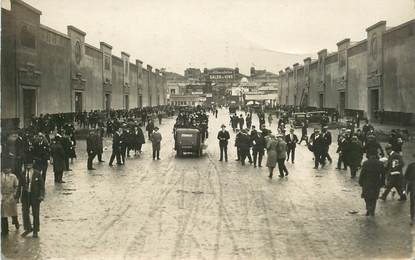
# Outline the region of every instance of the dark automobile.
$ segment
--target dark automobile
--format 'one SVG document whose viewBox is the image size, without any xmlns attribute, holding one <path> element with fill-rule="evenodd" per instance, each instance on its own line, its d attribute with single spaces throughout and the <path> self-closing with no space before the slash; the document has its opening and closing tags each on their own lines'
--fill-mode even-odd
<svg viewBox="0 0 415 260">
<path fill-rule="evenodd" d="M 328 116 L 328 113 L 325 111 L 312 111 L 307 113 L 308 119 L 310 123 L 321 123 L 322 117 L 324 116 Z"/>
<path fill-rule="evenodd" d="M 204 145 L 202 140 L 202 136 L 199 130 L 198 129 L 186 128 L 179 128 L 175 130 L 175 149 L 178 156 L 182 156 L 185 152 L 196 154 L 199 158 L 202 154 Z"/>
<path fill-rule="evenodd" d="M 292 125 L 296 128 L 301 128 L 305 122 L 306 125 L 308 122 L 308 117 L 307 113 L 300 112 L 302 113 L 293 113 L 292 116 Z"/>
</svg>

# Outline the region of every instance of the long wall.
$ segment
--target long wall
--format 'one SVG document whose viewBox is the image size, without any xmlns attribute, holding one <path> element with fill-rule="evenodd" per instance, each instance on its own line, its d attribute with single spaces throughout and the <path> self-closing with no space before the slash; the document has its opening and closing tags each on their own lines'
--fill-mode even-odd
<svg viewBox="0 0 415 260">
<path fill-rule="evenodd" d="M 2 26 L 1 41 L 2 50 L 1 55 L 2 61 L 1 80 L 1 121 L 20 121 L 19 125 L 23 126 L 30 121 L 30 117 L 48 113 L 61 113 L 108 109 L 119 109 L 161 105 L 165 104 L 165 95 L 167 86 L 165 77 L 157 68 L 154 72 L 148 64 L 147 70 L 143 69 L 142 61 L 138 60 L 131 64 L 129 54 L 122 52 L 120 57 L 113 55 L 111 45 L 101 42 L 99 48 L 93 46 L 85 42 L 86 33 L 73 26 L 67 26 L 67 33 L 62 33 L 40 23 L 41 11 L 20 0 L 11 0 L 11 10 L 1 9 Z"/>
<path fill-rule="evenodd" d="M 309 58 L 305 59 L 303 65 L 295 64 L 278 74 L 279 82 L 280 104 L 287 105 L 299 106 L 303 88 L 307 99 L 302 104 L 308 104 L 308 107 L 331 109 L 337 109 L 341 114 L 354 113 L 358 112 L 370 119 L 375 119 L 377 111 L 384 111 L 392 115 L 397 113 L 405 114 L 405 118 L 411 119 L 415 118 L 415 19 L 395 27 L 387 28 L 385 21 L 378 22 L 366 29 L 367 39 L 357 42 L 352 42 L 348 38 L 337 43 L 337 52 L 328 53 L 325 49 L 318 52 L 318 60 L 313 60 Z"/>
</svg>

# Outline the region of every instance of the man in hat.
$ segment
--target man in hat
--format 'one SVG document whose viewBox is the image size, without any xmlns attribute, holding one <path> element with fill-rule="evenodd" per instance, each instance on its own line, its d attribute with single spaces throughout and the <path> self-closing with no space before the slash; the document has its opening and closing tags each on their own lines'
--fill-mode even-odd
<svg viewBox="0 0 415 260">
<path fill-rule="evenodd" d="M 285 160 L 289 161 L 291 154 L 291 161 L 294 165 L 295 155 L 295 151 L 298 140 L 297 136 L 294 134 L 294 130 L 292 127 L 290 130 L 290 133 L 285 136 L 285 141 L 287 144 L 287 159 Z"/>
<path fill-rule="evenodd" d="M 35 164 L 35 168 L 39 169 L 41 171 L 43 180 L 46 181 L 46 176 L 48 165 L 48 161 L 50 158 L 50 146 L 48 141 L 45 136 L 42 132 L 39 132 L 37 136 L 34 139 L 34 144 L 33 151 Z"/>
<path fill-rule="evenodd" d="M 88 156 L 87 163 L 87 169 L 90 170 L 95 170 L 92 165 L 94 157 L 99 154 L 99 141 L 97 133 L 93 130 L 89 130 L 89 134 L 86 141 L 87 145 L 87 152 Z"/>
<path fill-rule="evenodd" d="M 227 132 L 226 127 L 223 123 L 221 126 L 221 131 L 218 132 L 217 139 L 219 140 L 220 154 L 220 160 L 218 161 L 223 161 L 223 157 L 225 157 L 225 161 L 227 162 L 228 161 L 227 150 L 228 140 L 230 139 L 230 135 L 228 131 Z"/>
<path fill-rule="evenodd" d="M 264 155 L 264 151 L 266 147 L 266 141 L 264 135 L 259 131 L 255 131 L 254 134 L 252 129 L 251 134 L 251 138 L 253 146 L 253 155 L 254 167 L 262 167 L 262 160 Z"/>
<path fill-rule="evenodd" d="M 160 149 L 161 145 L 162 137 L 158 130 L 160 129 L 158 127 L 154 127 L 154 130 L 152 134 L 150 139 L 152 143 L 153 153 L 153 160 L 158 159 L 156 160 L 160 160 Z"/>
<path fill-rule="evenodd" d="M 109 166 L 113 166 L 111 165 L 116 157 L 117 165 L 122 165 L 121 160 L 121 156 L 120 158 L 121 152 L 122 141 L 121 138 L 121 131 L 119 127 L 113 134 L 112 148 L 112 152 L 109 163 Z"/>
<path fill-rule="evenodd" d="M 33 237 L 36 238 L 38 237 L 40 223 L 39 219 L 40 204 L 43 200 L 45 191 L 44 184 L 41 173 L 37 170 L 32 167 L 33 166 L 31 162 L 25 164 L 25 168 L 23 174 L 20 185 L 21 185 L 21 197 L 22 207 L 23 223 L 25 231 L 22 234 L 23 238 L 33 231 Z M 33 225 L 32 227 L 30 216 L 30 208 L 32 209 L 33 221 Z"/>
<path fill-rule="evenodd" d="M 385 191 L 379 199 L 386 200 L 387 196 L 393 187 L 395 188 L 400 196 L 399 201 L 406 201 L 406 196 L 402 187 L 403 177 L 402 171 L 404 166 L 404 162 L 402 156 L 397 152 L 392 149 L 392 145 L 388 144 L 385 147 L 386 152 L 388 155 L 387 170 L 388 180 Z"/>
<path fill-rule="evenodd" d="M 409 164 L 405 172 L 405 178 L 407 185 L 407 193 L 409 194 L 410 198 L 410 223 L 412 226 L 415 222 L 415 162 L 411 162 L 413 163 Z M 413 155 L 414 159 L 415 157 L 415 152 Z"/>
<path fill-rule="evenodd" d="M 324 141 L 323 144 L 324 144 L 323 149 L 322 161 L 323 165 L 325 164 L 325 160 L 328 159 L 329 162 L 332 163 L 332 159 L 330 155 L 329 154 L 329 146 L 331 145 L 332 141 L 332 136 L 330 131 L 328 131 L 328 127 L 329 126 L 325 125 L 322 130 L 322 136 Z"/>
<path fill-rule="evenodd" d="M 63 172 L 65 169 L 65 152 L 63 147 L 61 143 L 61 137 L 58 133 L 52 142 L 51 149 L 51 155 L 53 159 L 53 163 L 54 179 L 55 183 L 64 183 L 63 179 L 62 181 Z"/>
<path fill-rule="evenodd" d="M 308 146 L 310 151 L 312 151 L 314 155 L 314 162 L 315 164 L 314 169 L 318 169 L 319 164 L 323 164 L 322 159 L 324 151 L 324 140 L 318 128 L 315 128 L 313 133 L 311 134 Z"/>
</svg>

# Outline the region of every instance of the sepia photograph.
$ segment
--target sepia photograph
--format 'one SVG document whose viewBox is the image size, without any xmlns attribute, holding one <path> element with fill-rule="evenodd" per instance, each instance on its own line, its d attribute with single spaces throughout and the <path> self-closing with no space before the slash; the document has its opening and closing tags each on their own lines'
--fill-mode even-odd
<svg viewBox="0 0 415 260">
<path fill-rule="evenodd" d="M 1 260 L 135 260 L 172 259 L 176 260 L 377 259 L 415 259 L 415 0 L 87 0 L 1 0 L 0 166 L 1 170 Z"/>
</svg>

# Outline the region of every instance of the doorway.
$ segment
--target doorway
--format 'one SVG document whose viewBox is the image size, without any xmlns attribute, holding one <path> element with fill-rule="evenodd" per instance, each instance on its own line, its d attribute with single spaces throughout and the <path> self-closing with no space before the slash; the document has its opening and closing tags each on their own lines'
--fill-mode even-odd
<svg viewBox="0 0 415 260">
<path fill-rule="evenodd" d="M 105 101 L 104 99 L 105 104 L 105 108 L 108 112 L 111 108 L 111 94 L 105 94 Z"/>
<path fill-rule="evenodd" d="M 370 110 L 371 118 L 374 118 L 374 113 L 377 111 L 379 111 L 379 89 L 374 89 L 370 91 Z"/>
<path fill-rule="evenodd" d="M 324 108 L 324 94 L 320 93 L 322 94 L 319 94 L 319 108 Z"/>
<path fill-rule="evenodd" d="M 82 92 L 75 92 L 75 112 L 82 112 L 82 106 L 83 108 L 82 99 Z"/>
<path fill-rule="evenodd" d="M 36 110 L 37 106 L 36 90 L 34 89 L 28 89 L 24 88 L 23 91 L 23 126 L 26 127 L 30 125 L 32 118 L 32 117 L 36 116 L 37 112 Z"/>
<path fill-rule="evenodd" d="M 128 95 L 124 95 L 124 109 L 128 110 L 129 108 L 129 96 Z"/>
</svg>

